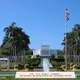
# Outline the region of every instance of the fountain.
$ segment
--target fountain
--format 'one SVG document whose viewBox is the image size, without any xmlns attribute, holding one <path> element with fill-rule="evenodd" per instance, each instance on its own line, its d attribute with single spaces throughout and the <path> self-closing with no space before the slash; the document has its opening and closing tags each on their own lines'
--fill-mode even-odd
<svg viewBox="0 0 80 80">
<path fill-rule="evenodd" d="M 51 65 L 49 60 L 51 55 L 50 53 L 50 49 L 49 45 L 42 45 L 41 47 L 40 54 L 42 67 L 44 72 L 49 72 L 50 70 Z"/>
<path fill-rule="evenodd" d="M 49 45 L 42 45 L 40 49 L 33 50 L 33 54 L 32 58 L 38 58 L 35 56 L 39 55 L 41 59 L 41 62 L 39 66 L 42 67 L 44 72 L 49 72 L 50 71 L 50 67 L 52 67 L 51 63 L 50 62 L 51 50 Z"/>
<path fill-rule="evenodd" d="M 43 71 L 45 72 L 49 72 L 49 62 L 47 58 L 43 58 L 42 62 L 43 61 L 42 65 L 43 63 L 42 67 L 43 65 Z"/>
<path fill-rule="evenodd" d="M 75 78 L 76 77 L 74 72 L 68 72 L 60 71 L 62 72 L 58 71 L 60 72 L 56 71 L 52 72 L 52 70 L 50 73 L 50 68 L 52 65 L 50 63 L 51 50 L 49 46 L 50 45 L 42 45 L 41 48 L 33 51 L 33 55 L 32 58 L 38 58 L 34 56 L 39 55 L 41 59 L 41 62 L 39 66 L 40 66 L 44 69 L 43 70 L 42 72 L 36 72 L 38 71 L 32 72 L 16 72 L 16 74 L 15 78 L 42 78 L 40 79 L 45 78 Z"/>
</svg>

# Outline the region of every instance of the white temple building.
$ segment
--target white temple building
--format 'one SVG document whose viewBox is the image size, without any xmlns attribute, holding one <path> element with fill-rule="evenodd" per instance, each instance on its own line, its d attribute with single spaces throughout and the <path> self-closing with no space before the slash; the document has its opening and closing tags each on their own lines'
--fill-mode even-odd
<svg viewBox="0 0 80 80">
<path fill-rule="evenodd" d="M 33 49 L 33 56 L 36 56 L 36 55 L 43 56 L 44 55 L 44 56 L 50 56 L 54 54 L 54 55 L 57 54 L 57 50 L 51 49 L 49 45 L 42 45 L 39 49 Z M 45 48 L 47 52 L 44 51 Z M 44 51 L 44 52 L 43 51 Z M 44 52 L 45 52 L 45 53 Z"/>
</svg>

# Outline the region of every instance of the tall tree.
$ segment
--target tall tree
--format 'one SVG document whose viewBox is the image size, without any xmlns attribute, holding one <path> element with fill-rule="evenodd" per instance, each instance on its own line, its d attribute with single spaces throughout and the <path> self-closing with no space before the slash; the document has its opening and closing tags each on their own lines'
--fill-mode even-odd
<svg viewBox="0 0 80 80">
<path fill-rule="evenodd" d="M 4 28 L 5 35 L 3 41 L 2 45 L 0 46 L 3 48 L 8 49 L 9 53 L 14 56 L 17 56 L 22 55 L 23 56 L 25 49 L 29 49 L 30 39 L 29 41 L 29 36 L 24 32 L 23 31 L 21 27 L 17 27 L 15 22 L 14 22 L 9 26 Z M 17 59 L 17 58 L 16 57 L 16 59 Z"/>
<path fill-rule="evenodd" d="M 67 62 L 72 63 L 76 63 L 77 62 L 78 64 L 79 60 L 78 62 L 80 55 L 79 51 L 80 53 L 80 24 L 76 24 L 75 26 L 74 24 L 74 27 L 71 32 L 66 33 L 66 38 L 64 38 L 64 48 L 65 46 L 65 39 L 67 39 L 67 48 L 66 46 L 67 50 Z"/>
</svg>

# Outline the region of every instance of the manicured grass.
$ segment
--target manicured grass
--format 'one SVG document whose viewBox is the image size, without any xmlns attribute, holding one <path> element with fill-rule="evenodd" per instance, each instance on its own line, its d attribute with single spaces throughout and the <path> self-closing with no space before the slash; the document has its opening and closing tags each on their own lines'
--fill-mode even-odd
<svg viewBox="0 0 80 80">
<path fill-rule="evenodd" d="M 19 80 L 76 80 L 74 79 L 16 79 Z"/>
<path fill-rule="evenodd" d="M 80 78 L 76 78 L 78 79 L 74 79 L 76 80 L 80 80 Z"/>
<path fill-rule="evenodd" d="M 80 80 L 80 78 L 76 79 L 16 79 L 13 77 L 0 77 L 0 80 Z"/>
<path fill-rule="evenodd" d="M 0 73 L 16 73 L 16 70 L 0 70 Z"/>
</svg>

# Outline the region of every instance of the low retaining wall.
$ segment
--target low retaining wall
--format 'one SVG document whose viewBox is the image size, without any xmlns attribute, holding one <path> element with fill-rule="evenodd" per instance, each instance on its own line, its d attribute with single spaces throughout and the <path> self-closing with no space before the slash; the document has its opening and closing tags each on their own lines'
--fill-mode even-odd
<svg viewBox="0 0 80 80">
<path fill-rule="evenodd" d="M 16 72 L 15 78 L 76 78 L 75 72 Z"/>
</svg>

